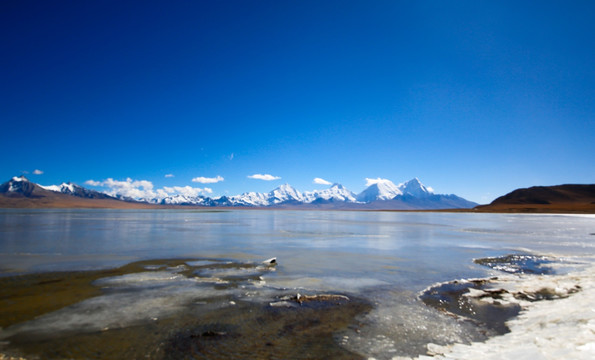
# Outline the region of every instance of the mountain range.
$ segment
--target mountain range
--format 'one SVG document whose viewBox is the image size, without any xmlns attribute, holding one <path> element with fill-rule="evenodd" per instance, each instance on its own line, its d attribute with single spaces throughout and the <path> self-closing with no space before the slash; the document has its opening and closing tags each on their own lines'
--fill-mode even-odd
<svg viewBox="0 0 595 360">
<path fill-rule="evenodd" d="M 339 184 L 334 184 L 327 189 L 301 192 L 288 184 L 282 185 L 267 193 L 248 192 L 240 195 L 212 198 L 200 196 L 192 197 L 177 195 L 164 198 L 140 199 L 141 201 L 156 204 L 194 205 L 228 207 L 279 207 L 324 208 L 328 209 L 335 208 L 347 209 L 351 208 L 416 210 L 429 209 L 471 208 L 477 205 L 458 196 L 435 194 L 421 183 L 419 179 L 415 178 L 407 182 L 397 185 L 388 180 L 382 180 L 370 185 L 361 194 L 356 194 Z"/>
<path fill-rule="evenodd" d="M 156 206 L 144 203 L 123 201 L 99 192 L 81 187 L 77 185 L 68 183 L 55 187 L 48 187 L 53 190 L 49 190 L 35 183 L 31 182 L 23 176 L 19 177 L 14 177 L 8 181 L 0 185 L 0 208 L 151 208 Z"/>
<path fill-rule="evenodd" d="M 60 185 L 43 186 L 36 184 L 23 177 L 14 177 L 0 186 L 0 193 L 3 197 L 11 199 L 13 203 L 19 198 L 25 198 L 29 199 L 54 197 L 58 194 L 81 199 L 110 201 L 121 202 L 129 204 L 180 205 L 214 207 L 251 207 L 343 209 L 408 210 L 431 210 L 442 209 L 471 208 L 479 205 L 455 195 L 434 194 L 432 190 L 425 186 L 416 178 L 398 185 L 388 180 L 378 180 L 368 186 L 365 190 L 358 194 L 353 193 L 340 184 L 335 184 L 324 190 L 301 192 L 288 184 L 282 185 L 267 193 L 248 192 L 240 195 L 213 198 L 202 196 L 195 196 L 175 195 L 159 198 L 145 198 L 133 199 L 112 196 L 71 183 L 64 183 Z"/>
</svg>

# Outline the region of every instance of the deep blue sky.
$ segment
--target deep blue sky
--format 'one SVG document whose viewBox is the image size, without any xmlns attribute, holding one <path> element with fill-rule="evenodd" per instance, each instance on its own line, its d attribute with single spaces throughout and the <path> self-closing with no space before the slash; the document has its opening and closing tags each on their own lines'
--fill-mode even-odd
<svg viewBox="0 0 595 360">
<path fill-rule="evenodd" d="M 388 178 L 397 183 L 416 177 L 439 193 L 452 193 L 483 203 L 518 187 L 595 182 L 595 1 L 114 1 L 37 1 L 5 0 L 0 3 L 0 114 L 2 126 L 0 182 L 27 171 L 31 180 L 48 185 L 64 181 L 147 180 L 157 189 L 166 186 L 210 187 L 213 196 L 251 191 L 268 191 L 285 182 L 303 190 L 325 187 L 311 183 L 315 177 L 341 183 L 356 193 L 364 189 L 366 178 Z M 224 181 L 207 184 L 192 182 L 193 177 L 224 177 Z M 271 182 L 247 178 L 254 174 L 268 174 L 282 178 Z"/>
</svg>

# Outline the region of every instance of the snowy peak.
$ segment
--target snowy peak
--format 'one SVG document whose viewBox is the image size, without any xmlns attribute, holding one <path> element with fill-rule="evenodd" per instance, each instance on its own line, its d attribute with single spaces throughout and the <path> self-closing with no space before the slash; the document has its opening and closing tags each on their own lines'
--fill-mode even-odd
<svg viewBox="0 0 595 360">
<path fill-rule="evenodd" d="M 268 206 L 269 194 L 253 192 L 243 193 L 244 194 L 228 197 L 225 200 L 236 206 Z"/>
<path fill-rule="evenodd" d="M 22 176 L 18 177 L 17 176 L 13 177 L 10 181 L 11 182 L 29 182 L 29 180 L 24 176 Z"/>
<path fill-rule="evenodd" d="M 204 206 L 208 205 L 210 199 L 200 196 L 191 196 L 179 194 L 174 195 L 159 199 L 160 198 L 154 198 L 147 202 L 158 204 L 169 205 L 199 205 Z"/>
<path fill-rule="evenodd" d="M 361 202 L 370 202 L 378 200 L 390 200 L 394 198 L 399 195 L 403 194 L 401 190 L 392 182 L 390 180 L 377 178 L 379 179 L 366 179 L 367 181 L 368 187 L 357 196 L 357 200 Z"/>
<path fill-rule="evenodd" d="M 24 176 L 17 177 L 15 176 L 8 181 L 0 185 L 0 193 L 11 194 L 20 194 L 26 196 L 31 196 L 35 189 L 40 187 L 35 184 L 31 182 Z"/>
<path fill-rule="evenodd" d="M 321 202 L 356 202 L 356 198 L 355 194 L 347 189 L 341 184 L 335 183 L 330 188 L 323 190 L 317 190 L 304 193 L 305 203 Z"/>
<path fill-rule="evenodd" d="M 74 184 L 70 183 L 63 183 L 60 185 L 51 185 L 47 186 L 39 185 L 43 188 L 50 191 L 59 192 L 69 194 L 74 194 L 76 190 L 76 188 L 74 187 L 83 188 L 79 186 Z"/>
<path fill-rule="evenodd" d="M 269 193 L 269 203 L 276 204 L 293 201 L 299 202 L 303 202 L 304 198 L 301 192 L 300 192 L 288 184 L 284 184 L 275 189 Z"/>
<path fill-rule="evenodd" d="M 419 198 L 426 198 L 433 195 L 433 190 L 423 185 L 419 179 L 415 178 L 404 183 L 399 184 L 398 186 L 389 180 L 379 178 L 377 179 L 367 179 L 368 187 L 361 193 L 357 196 L 357 200 L 361 202 L 366 202 L 391 200 L 404 195 Z"/>
<path fill-rule="evenodd" d="M 46 190 L 65 194 L 83 198 L 109 199 L 112 199 L 113 197 L 103 193 L 85 188 L 70 182 L 66 183 L 62 183 L 61 185 L 54 185 L 44 186 L 40 185 L 40 187 Z"/>
<path fill-rule="evenodd" d="M 399 188 L 403 195 L 408 195 L 416 197 L 427 197 L 433 193 L 432 189 L 427 187 L 420 182 L 418 178 L 413 179 L 399 185 Z"/>
</svg>

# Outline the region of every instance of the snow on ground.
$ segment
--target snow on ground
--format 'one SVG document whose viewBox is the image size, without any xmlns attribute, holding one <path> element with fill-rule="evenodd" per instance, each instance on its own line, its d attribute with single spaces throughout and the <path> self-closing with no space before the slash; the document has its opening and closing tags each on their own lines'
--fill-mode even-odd
<svg viewBox="0 0 595 360">
<path fill-rule="evenodd" d="M 446 346 L 428 344 L 428 356 L 420 356 L 416 359 L 513 359 L 517 360 L 532 359 L 595 359 L 595 265 L 591 263 L 583 269 L 563 275 L 511 275 L 501 276 L 492 284 L 491 289 L 504 289 L 509 293 L 500 302 L 517 302 L 524 308 L 519 316 L 507 322 L 511 332 L 504 335 L 491 338 L 486 341 L 469 344 L 454 344 Z M 487 293 L 478 290 L 468 295 L 480 298 Z M 554 300 L 530 301 L 532 297 L 545 296 Z M 394 360 L 409 359 L 405 357 L 395 357 Z M 485 301 L 494 301 L 491 297 Z"/>
</svg>

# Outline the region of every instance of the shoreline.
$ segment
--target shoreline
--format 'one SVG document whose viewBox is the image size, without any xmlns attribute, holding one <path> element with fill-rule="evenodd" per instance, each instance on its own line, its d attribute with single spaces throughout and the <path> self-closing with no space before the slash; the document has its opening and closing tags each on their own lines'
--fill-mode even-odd
<svg viewBox="0 0 595 360">
<path fill-rule="evenodd" d="M 461 360 L 482 358 L 494 360 L 520 358 L 557 359 L 565 358 L 580 359 L 595 359 L 595 308 L 592 301 L 595 296 L 595 265 L 590 261 L 584 260 L 581 264 L 583 268 L 559 275 L 510 274 L 477 280 L 488 281 L 485 289 L 470 291 L 465 297 L 481 302 L 520 306 L 520 313 L 505 322 L 510 331 L 504 334 L 491 337 L 484 341 L 468 344 L 456 343 L 447 345 L 427 344 L 427 354 L 416 357 L 393 357 L 394 360 L 460 359 Z"/>
<path fill-rule="evenodd" d="M 564 274 L 508 274 L 492 269 L 493 275 L 485 278 L 456 280 L 430 286 L 425 291 L 438 285 L 452 283 L 482 283 L 481 287 L 472 289 L 467 293 L 462 292 L 459 297 L 488 305 L 495 303 L 520 307 L 521 312 L 505 322 L 510 332 L 489 336 L 486 340 L 467 344 L 456 343 L 445 345 L 427 343 L 427 354 L 415 357 L 397 356 L 392 360 L 427 359 L 475 359 L 479 357 L 489 359 L 511 358 L 533 354 L 538 358 L 553 359 L 564 358 L 589 359 L 595 356 L 595 308 L 591 304 L 591 299 L 595 297 L 595 267 L 590 260 L 573 258 L 564 258 L 573 264 L 574 270 Z M 130 263 L 124 266 L 112 269 L 95 271 L 61 272 L 38 273 L 0 278 L 0 281 L 30 289 L 32 284 L 49 288 L 37 292 L 40 301 L 47 296 L 46 290 L 53 287 L 56 293 L 49 292 L 51 298 L 67 298 L 70 300 L 51 308 L 32 306 L 33 312 L 7 323 L 2 324 L 4 328 L 35 318 L 101 294 L 101 289 L 93 286 L 98 279 L 118 277 L 145 272 L 150 264 L 160 263 L 173 269 L 194 259 L 155 259 Z M 174 340 L 177 346 L 189 346 L 195 336 L 186 334 L 192 326 L 181 326 Z M 0 351 L 0 360 L 26 359 L 31 354 L 8 352 Z M 80 293 L 71 289 L 56 288 L 55 284 L 66 283 L 72 289 L 72 282 L 82 290 L 83 298 L 77 297 Z M 202 332 L 214 344 L 210 334 L 226 333 L 228 329 L 214 331 L 206 330 Z M 476 321 L 471 317 L 459 314 L 449 314 L 462 321 Z M 364 305 L 349 317 L 366 310 Z M 308 315 L 302 313 L 302 320 L 308 322 Z M 553 266 L 563 267 L 569 264 L 557 263 Z M 23 298 L 32 295 L 27 293 L 22 293 Z M 28 308 L 32 304 L 26 303 L 23 307 Z M 312 312 L 311 316 L 322 316 Z M 4 313 L 1 318 L 8 320 Z M 225 343 L 229 339 L 220 339 Z"/>
</svg>

